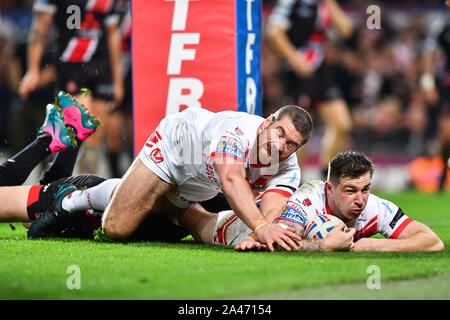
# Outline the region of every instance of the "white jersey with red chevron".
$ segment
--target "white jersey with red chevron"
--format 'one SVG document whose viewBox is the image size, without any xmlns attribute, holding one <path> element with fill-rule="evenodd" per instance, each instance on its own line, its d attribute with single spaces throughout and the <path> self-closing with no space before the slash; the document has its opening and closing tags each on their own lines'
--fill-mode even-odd
<svg viewBox="0 0 450 320">
<path fill-rule="evenodd" d="M 348 221 L 344 221 L 348 227 L 352 227 L 356 229 L 355 240 L 365 237 L 369 237 L 377 233 L 381 233 L 384 237 L 393 239 L 397 238 L 406 226 L 413 220 L 404 214 L 401 208 L 390 201 L 381 198 L 373 194 L 370 194 L 365 208 L 361 213 L 358 218 Z M 330 211 L 325 194 L 325 181 L 314 180 L 302 185 L 289 200 L 285 207 L 281 216 L 277 219 L 290 221 L 306 227 L 311 219 L 318 214 L 334 214 Z"/>
<path fill-rule="evenodd" d="M 356 229 L 354 240 L 356 241 L 361 238 L 366 237 L 370 237 L 376 233 L 380 233 L 387 238 L 394 239 L 398 237 L 404 229 L 413 219 L 409 218 L 398 206 L 391 202 L 370 193 L 366 207 L 357 219 L 345 222 L 348 227 L 352 227 Z M 304 184 L 290 197 L 281 214 L 275 221 L 279 223 L 287 222 L 294 223 L 306 228 L 311 220 L 319 214 L 333 214 L 330 210 L 327 203 L 325 195 L 325 182 L 317 180 L 313 180 Z M 252 231 L 230 210 L 219 212 L 213 235 L 213 244 L 226 245 L 237 245 L 249 235 Z"/>
<path fill-rule="evenodd" d="M 139 157 L 146 166 L 168 183 L 176 184 L 177 188 L 173 193 L 180 201 L 169 198 L 174 204 L 180 207 L 188 207 L 190 202 L 204 201 L 213 197 L 221 190 L 221 184 L 213 166 L 213 160 L 225 163 L 239 163 L 243 165 L 246 171 L 246 177 L 251 188 L 255 193 L 264 192 L 277 192 L 289 198 L 300 184 L 300 171 L 295 153 L 278 164 L 270 166 L 262 166 L 253 162 L 254 157 L 253 153 L 258 131 L 265 119 L 259 116 L 241 112 L 229 111 L 214 113 L 202 108 L 189 108 L 181 112 L 165 117 L 141 149 Z"/>
</svg>

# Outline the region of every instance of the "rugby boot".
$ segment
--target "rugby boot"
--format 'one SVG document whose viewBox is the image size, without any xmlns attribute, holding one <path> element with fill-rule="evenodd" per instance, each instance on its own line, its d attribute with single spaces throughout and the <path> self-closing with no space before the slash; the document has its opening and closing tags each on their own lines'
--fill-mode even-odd
<svg viewBox="0 0 450 320">
<path fill-rule="evenodd" d="M 69 212 L 63 209 L 62 204 L 64 198 L 72 193 L 77 190 L 76 186 L 72 184 L 68 183 L 65 183 L 60 186 L 54 196 L 53 211 L 54 215 L 60 215 L 58 214 L 64 215 L 66 216 L 70 214 Z"/>
<path fill-rule="evenodd" d="M 89 113 L 85 107 L 74 99 L 70 94 L 60 91 L 57 96 L 58 106 L 64 116 L 65 124 L 73 128 L 76 132 L 76 136 L 81 142 L 87 138 L 93 133 L 94 133 L 98 125 L 102 124 L 100 120 Z"/>
<path fill-rule="evenodd" d="M 52 104 L 48 104 L 46 107 L 46 117 L 42 126 L 39 130 L 37 134 L 41 134 L 44 132 L 49 134 L 52 138 L 49 148 L 52 153 L 56 152 L 60 152 L 65 150 L 70 147 L 73 148 L 77 146 L 77 143 L 74 136 L 65 125 L 64 118 L 56 106 Z"/>
</svg>

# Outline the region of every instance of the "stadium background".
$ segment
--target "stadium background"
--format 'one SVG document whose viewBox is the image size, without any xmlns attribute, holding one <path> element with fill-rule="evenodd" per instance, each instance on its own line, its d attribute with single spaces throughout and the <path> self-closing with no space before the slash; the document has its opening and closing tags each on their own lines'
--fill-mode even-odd
<svg viewBox="0 0 450 320">
<path fill-rule="evenodd" d="M 409 188 L 408 164 L 423 155 L 430 159 L 437 152 L 434 137 L 434 126 L 417 85 L 421 70 L 421 51 L 425 35 L 431 22 L 448 14 L 441 0 L 425 1 L 338 1 L 351 16 L 360 34 L 354 46 L 331 46 L 326 61 L 334 66 L 357 124 L 349 146 L 367 152 L 377 163 L 375 187 L 390 193 L 377 193 L 404 208 L 408 215 L 432 228 L 444 242 L 447 249 L 442 252 L 379 253 L 375 252 L 288 253 L 248 252 L 244 254 L 236 253 L 233 249 L 196 243 L 188 239 L 179 243 L 112 243 L 75 239 L 53 239 L 26 241 L 26 230 L 19 224 L 0 223 L 0 299 L 281 299 L 285 300 L 334 299 L 449 299 L 450 198 L 445 194 L 420 194 L 415 191 L 389 192 Z M 0 34 L 0 160 L 4 160 L 33 139 L 44 118 L 44 105 L 54 97 L 53 83 L 37 92 L 26 102 L 20 100 L 16 91 L 25 69 L 26 44 L 32 17 L 31 9 L 32 1 L 0 0 L 1 19 Z M 263 114 L 270 114 L 272 106 L 284 104 L 285 98 L 279 78 L 282 63 L 262 38 Z M 305 179 L 318 177 L 317 160 L 322 124 L 316 121 L 316 130 L 309 146 L 309 156 L 303 168 Z M 373 4 L 381 5 L 382 30 L 369 32 L 365 27 L 366 7 Z M 368 290 L 369 266 L 379 266 L 382 273 L 382 290 Z M 81 290 L 69 290 L 67 284 L 70 274 L 67 270 L 72 265 L 81 267 Z M 123 134 L 122 167 L 128 166 L 132 137 Z M 155 313 L 158 306 L 168 315 L 177 311 L 176 306 L 158 301 L 148 309 Z M 394 302 L 389 308 L 389 314 L 396 311 L 404 317 L 404 312 L 416 308 L 405 308 L 403 303 Z M 276 1 L 263 1 L 263 19 L 267 18 Z M 55 60 L 51 46 L 42 65 L 50 67 Z M 106 177 L 112 175 L 104 158 L 98 173 Z M 295 301 L 295 308 L 310 309 L 310 301 Z M 40 174 L 36 169 L 26 183 L 36 183 Z M 36 308 L 25 308 L 20 300 L 20 313 L 35 312 Z M 438 170 L 425 174 L 436 184 Z M 321 302 L 319 311 L 335 312 L 336 308 L 324 308 Z M 97 310 L 104 315 L 104 308 L 89 308 L 90 313 Z M 86 308 L 72 308 L 72 314 L 76 309 L 85 313 Z M 383 305 L 377 302 L 377 307 L 384 312 Z M 124 311 L 121 303 L 113 304 Z M 382 86 L 362 86 L 375 83 Z"/>
<path fill-rule="evenodd" d="M 436 114 L 426 104 L 418 86 L 422 68 L 421 63 L 423 42 L 432 21 L 445 18 L 447 13 L 442 0 L 424 1 L 338 1 L 351 17 L 357 29 L 357 36 L 350 42 L 345 43 L 338 39 L 327 42 L 326 63 L 332 66 L 352 113 L 354 125 L 348 147 L 363 151 L 375 160 L 377 167 L 373 187 L 388 192 L 403 190 L 411 187 L 411 162 L 421 158 L 419 169 L 423 182 L 418 186 L 433 192 L 437 186 L 440 162 L 434 156 L 438 154 L 436 135 Z M 29 101 L 22 101 L 17 93 L 17 89 L 26 69 L 26 44 L 32 19 L 31 8 L 33 1 L 14 1 L 0 0 L 1 22 L 0 29 L 0 157 L 2 161 L 33 140 L 44 117 L 44 105 L 53 98 L 55 90 L 53 82 L 34 93 Z M 274 111 L 275 107 L 287 103 L 280 80 L 280 71 L 284 64 L 268 44 L 262 32 L 261 69 L 263 93 L 262 112 L 265 117 Z M 319 178 L 318 153 L 323 126 L 316 116 L 316 129 L 308 148 L 308 156 L 302 170 L 304 179 Z M 381 19 L 382 27 L 379 31 L 366 29 L 366 7 L 377 3 L 381 8 Z M 122 142 L 121 167 L 124 171 L 129 166 L 132 149 L 132 136 L 124 130 Z M 264 0 L 262 12 L 263 26 L 274 5 L 275 1 Z M 53 46 L 50 45 L 42 65 L 51 67 L 56 59 Z M 104 157 L 97 173 L 105 177 L 112 176 Z M 41 169 L 37 168 L 25 184 L 37 182 Z M 442 56 L 438 65 L 443 64 Z M 52 30 L 51 39 L 56 34 Z"/>
</svg>

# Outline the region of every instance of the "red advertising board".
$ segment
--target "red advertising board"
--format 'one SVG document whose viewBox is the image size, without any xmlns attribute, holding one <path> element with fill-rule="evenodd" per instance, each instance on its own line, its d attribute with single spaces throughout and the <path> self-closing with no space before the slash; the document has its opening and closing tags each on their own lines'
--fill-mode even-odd
<svg viewBox="0 0 450 320">
<path fill-rule="evenodd" d="M 187 107 L 202 107 L 214 112 L 226 110 L 238 110 L 238 49 L 238 32 L 239 28 L 236 2 L 227 0 L 132 0 L 132 48 L 133 70 L 133 109 L 135 144 L 135 155 L 139 152 L 143 144 L 159 123 L 166 115 L 178 112 Z M 259 48 L 257 54 L 251 51 L 252 57 L 259 56 Z"/>
</svg>

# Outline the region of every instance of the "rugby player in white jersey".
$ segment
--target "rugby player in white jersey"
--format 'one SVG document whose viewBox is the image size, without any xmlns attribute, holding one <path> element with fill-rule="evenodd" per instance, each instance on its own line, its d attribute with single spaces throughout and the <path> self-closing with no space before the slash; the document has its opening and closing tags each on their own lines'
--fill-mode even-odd
<svg viewBox="0 0 450 320">
<path fill-rule="evenodd" d="M 102 225 L 106 234 L 113 239 L 124 239 L 132 234 L 149 213 L 162 211 L 171 216 L 173 221 L 177 222 L 184 212 L 195 203 L 213 198 L 220 192 L 224 194 L 231 208 L 271 251 L 275 242 L 286 250 L 297 249 L 296 240 L 301 240 L 290 228 L 286 229 L 271 223 L 280 213 L 286 202 L 300 184 L 300 173 L 295 152 L 310 139 L 312 128 L 312 119 L 305 110 L 297 106 L 285 106 L 266 119 L 258 116 L 240 112 L 229 111 L 214 113 L 198 108 L 191 108 L 164 118 L 149 138 L 122 180 L 114 179 L 108 180 L 90 190 L 80 191 L 67 190 L 70 197 L 63 194 L 62 209 L 66 211 L 80 210 L 88 202 L 91 208 L 100 211 L 104 211 Z M 261 201 L 259 209 L 255 203 L 255 199 L 258 195 Z"/>
<path fill-rule="evenodd" d="M 444 244 L 430 228 L 419 222 L 409 217 L 395 204 L 370 193 L 371 180 L 374 168 L 372 162 L 365 156 L 356 152 L 349 151 L 338 154 L 329 164 L 328 181 L 320 181 L 316 180 L 303 184 L 289 199 L 280 216 L 275 219 L 275 223 L 283 224 L 295 229 L 297 234 L 301 236 L 302 240 L 298 242 L 298 251 L 331 251 L 340 250 L 363 251 L 439 251 L 444 249 Z M 258 240 L 258 235 L 254 233 L 231 211 L 225 211 L 215 214 L 207 212 L 200 206 L 194 206 L 184 216 L 186 225 L 196 239 L 206 243 L 229 245 L 235 245 L 236 250 L 246 250 L 265 247 Z M 341 224 L 335 227 L 325 239 L 302 239 L 309 221 L 318 213 L 332 214 L 341 219 L 345 224 Z M 376 233 L 382 234 L 385 238 L 369 238 Z"/>
</svg>

